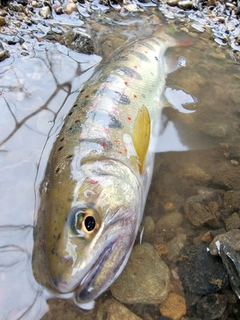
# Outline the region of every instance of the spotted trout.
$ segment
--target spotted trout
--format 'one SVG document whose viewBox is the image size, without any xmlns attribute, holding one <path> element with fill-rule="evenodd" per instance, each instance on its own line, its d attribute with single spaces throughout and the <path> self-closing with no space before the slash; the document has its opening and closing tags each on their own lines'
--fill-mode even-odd
<svg viewBox="0 0 240 320">
<path fill-rule="evenodd" d="M 76 102 L 66 117 L 62 128 L 52 150 L 47 170 L 49 178 L 49 184 L 47 194 L 46 223 L 46 252 L 51 282 L 57 291 L 63 293 L 74 292 L 75 302 L 84 307 L 92 302 L 113 283 L 127 264 L 142 218 L 153 170 L 154 154 L 149 148 L 151 136 L 158 132 L 162 107 L 160 100 L 165 84 L 164 54 L 167 48 L 177 44 L 173 37 L 159 31 L 151 37 L 136 41 L 122 50 L 104 67 L 98 71 L 81 91 Z"/>
</svg>

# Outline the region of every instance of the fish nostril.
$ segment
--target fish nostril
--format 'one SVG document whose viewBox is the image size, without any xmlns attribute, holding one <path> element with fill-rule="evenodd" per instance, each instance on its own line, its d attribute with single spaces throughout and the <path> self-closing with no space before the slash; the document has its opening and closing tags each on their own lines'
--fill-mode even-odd
<svg viewBox="0 0 240 320">
<path fill-rule="evenodd" d="M 63 256 L 60 258 L 60 262 L 65 265 L 66 264 L 70 261 L 72 261 L 72 258 L 69 256 Z"/>
</svg>

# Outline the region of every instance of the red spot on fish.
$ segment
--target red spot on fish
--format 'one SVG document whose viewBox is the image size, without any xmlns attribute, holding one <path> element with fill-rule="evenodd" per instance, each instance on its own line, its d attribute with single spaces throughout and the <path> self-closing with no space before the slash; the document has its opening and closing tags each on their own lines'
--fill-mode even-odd
<svg viewBox="0 0 240 320">
<path fill-rule="evenodd" d="M 137 69 L 137 66 L 134 66 L 135 69 Z"/>
<path fill-rule="evenodd" d="M 145 51 L 146 55 L 148 52 L 149 51 Z"/>
<path fill-rule="evenodd" d="M 118 151 L 119 154 L 122 154 L 122 151 Z"/>
<path fill-rule="evenodd" d="M 137 98 L 137 95 L 136 94 L 132 95 L 135 97 L 133 98 Z"/>
<path fill-rule="evenodd" d="M 123 83 L 126 85 L 128 85 L 128 82 L 126 81 Z"/>
<path fill-rule="evenodd" d="M 106 147 L 107 145 L 107 143 L 106 142 L 102 142 L 101 145 L 102 147 Z"/>
<path fill-rule="evenodd" d="M 128 120 L 132 120 L 131 117 L 128 116 L 127 118 Z"/>
<path fill-rule="evenodd" d="M 120 66 L 116 66 L 116 69 L 120 68 Z"/>
<path fill-rule="evenodd" d="M 97 184 L 99 182 L 93 179 L 88 179 L 89 183 L 92 184 Z"/>
<path fill-rule="evenodd" d="M 124 151 L 127 152 L 127 149 L 125 147 Z"/>
<path fill-rule="evenodd" d="M 119 142 L 119 140 L 114 140 L 114 142 L 118 144 Z"/>
</svg>

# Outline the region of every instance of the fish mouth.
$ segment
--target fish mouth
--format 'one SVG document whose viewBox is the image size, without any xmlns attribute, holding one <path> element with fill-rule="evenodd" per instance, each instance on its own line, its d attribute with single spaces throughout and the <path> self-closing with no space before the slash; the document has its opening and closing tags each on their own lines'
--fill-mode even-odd
<svg viewBox="0 0 240 320">
<path fill-rule="evenodd" d="M 95 299 L 104 289 L 101 285 L 100 288 L 94 288 L 94 283 L 97 277 L 101 271 L 103 267 L 105 262 L 109 257 L 113 251 L 117 240 L 112 242 L 106 246 L 104 250 L 100 255 L 91 268 L 82 279 L 78 287 L 77 288 L 76 296 L 76 300 L 81 303 L 83 302 L 83 303 L 91 301 Z"/>
</svg>

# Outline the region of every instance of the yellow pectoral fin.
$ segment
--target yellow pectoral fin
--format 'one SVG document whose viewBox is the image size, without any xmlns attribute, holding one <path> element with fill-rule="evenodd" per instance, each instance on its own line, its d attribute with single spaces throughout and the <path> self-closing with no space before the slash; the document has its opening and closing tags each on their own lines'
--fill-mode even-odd
<svg viewBox="0 0 240 320">
<path fill-rule="evenodd" d="M 150 139 L 150 133 L 151 129 L 150 116 L 147 108 L 144 105 L 139 109 L 134 126 L 133 139 L 134 146 L 139 159 L 140 174 L 141 173 L 142 174 L 144 170 L 144 167 Z"/>
</svg>

